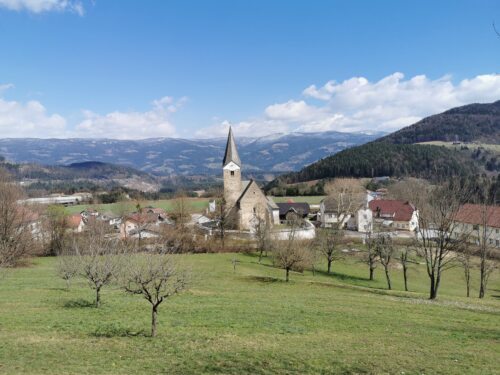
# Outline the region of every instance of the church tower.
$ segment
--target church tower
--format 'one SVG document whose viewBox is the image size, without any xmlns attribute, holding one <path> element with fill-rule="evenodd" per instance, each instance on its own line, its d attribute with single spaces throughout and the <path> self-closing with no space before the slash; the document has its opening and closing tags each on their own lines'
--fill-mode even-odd
<svg viewBox="0 0 500 375">
<path fill-rule="evenodd" d="M 230 127 L 229 131 L 223 163 L 224 196 L 226 203 L 228 207 L 233 207 L 240 196 L 242 191 L 241 170 L 241 161 L 238 154 L 233 134 Z"/>
</svg>

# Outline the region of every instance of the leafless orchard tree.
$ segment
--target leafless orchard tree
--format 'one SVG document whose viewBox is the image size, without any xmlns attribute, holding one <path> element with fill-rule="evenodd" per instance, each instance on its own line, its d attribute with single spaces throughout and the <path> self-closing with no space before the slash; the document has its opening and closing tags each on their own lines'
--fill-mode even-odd
<svg viewBox="0 0 500 375">
<path fill-rule="evenodd" d="M 390 270 L 391 262 L 395 252 L 395 247 L 392 238 L 387 234 L 380 234 L 375 238 L 374 245 L 374 250 L 378 257 L 378 258 L 384 269 L 388 289 L 391 291 L 392 287 L 390 275 Z"/>
<path fill-rule="evenodd" d="M 419 210 L 419 224 L 417 232 L 419 239 L 419 250 L 426 263 L 426 268 L 430 283 L 429 298 L 433 299 L 437 298 L 440 284 L 444 271 L 453 266 L 458 251 L 463 241 L 468 241 L 467 234 L 459 232 L 460 225 L 456 220 L 457 214 L 461 206 L 470 199 L 471 189 L 456 179 L 453 179 L 439 186 L 431 186 L 420 183 L 414 183 L 410 190 L 413 202 Z M 461 233 L 460 238 L 454 237 L 454 233 Z"/>
<path fill-rule="evenodd" d="M 405 291 L 409 291 L 408 284 L 408 276 L 411 263 L 417 263 L 411 258 L 415 252 L 417 244 L 413 241 L 401 244 L 401 248 L 399 254 L 399 261 L 402 267 L 403 271 L 404 285 Z"/>
<path fill-rule="evenodd" d="M 78 263 L 79 274 L 88 281 L 89 287 L 95 291 L 95 307 L 98 308 L 101 303 L 101 292 L 102 288 L 110 284 L 118 278 L 124 261 L 123 254 L 126 251 L 125 244 L 117 239 L 107 235 L 107 229 L 105 224 L 96 222 L 84 233 L 74 240 L 71 249 Z"/>
<path fill-rule="evenodd" d="M 302 271 L 311 264 L 311 244 L 309 241 L 299 240 L 296 233 L 302 223 L 298 220 L 289 223 L 291 228 L 287 238 L 283 240 L 279 240 L 277 239 L 273 241 L 272 249 L 273 253 L 273 262 L 275 266 L 285 270 L 285 281 L 289 282 L 289 274 L 291 270 Z"/>
<path fill-rule="evenodd" d="M 464 278 L 466 285 L 466 296 L 470 298 L 471 280 L 471 274 L 474 267 L 473 258 L 473 251 L 472 247 L 468 242 L 464 242 L 461 247 L 460 251 L 457 255 L 457 259 L 462 266 L 464 271 Z"/>
<path fill-rule="evenodd" d="M 78 257 L 74 256 L 74 254 L 70 254 L 66 251 L 64 251 L 57 256 L 57 266 L 56 271 L 59 277 L 63 279 L 66 283 L 66 287 L 69 291 L 71 284 L 71 280 L 75 278 L 79 273 L 79 266 Z"/>
<path fill-rule="evenodd" d="M 14 266 L 18 261 L 29 253 L 35 244 L 32 228 L 30 226 L 30 217 L 31 213 L 29 209 L 16 203 L 22 198 L 22 190 L 13 182 L 8 174 L 5 170 L 0 169 L 0 267 L 7 267 Z"/>
<path fill-rule="evenodd" d="M 270 221 L 268 215 L 263 216 L 257 215 L 254 219 L 254 232 L 253 234 L 256 241 L 257 247 L 259 254 L 259 262 L 260 264 L 265 253 L 267 257 L 267 253 L 271 246 L 271 228 Z"/>
<path fill-rule="evenodd" d="M 218 199 L 216 199 L 216 211 L 211 216 L 216 220 L 217 224 L 217 230 L 221 243 L 222 248 L 224 251 L 225 247 L 226 235 L 227 230 L 233 229 L 236 223 L 233 207 L 230 207 L 227 203 L 223 195 L 220 195 Z"/>
<path fill-rule="evenodd" d="M 64 208 L 65 207 L 53 205 L 48 207 L 46 212 L 45 229 L 48 236 L 48 255 L 57 255 L 63 252 L 65 246 L 65 242 L 67 238 L 67 220 Z"/>
<path fill-rule="evenodd" d="M 338 178 L 326 184 L 325 190 L 328 195 L 324 202 L 336 213 L 337 218 L 337 222 L 332 224 L 334 229 L 339 230 L 343 230 L 344 226 L 347 221 L 363 204 L 366 198 L 366 191 L 357 179 Z"/>
<path fill-rule="evenodd" d="M 189 283 L 189 273 L 180 269 L 177 257 L 170 254 L 137 254 L 131 256 L 125 268 L 124 277 L 124 288 L 129 293 L 142 296 L 151 304 L 152 313 L 151 328 L 151 336 L 155 337 L 157 332 L 158 316 L 158 311 L 160 304 L 169 298 L 179 293 L 187 288 Z"/>
<path fill-rule="evenodd" d="M 367 232 L 365 236 L 366 251 L 364 257 L 364 262 L 368 265 L 369 269 L 369 280 L 372 281 L 374 280 L 374 273 L 377 266 L 378 255 L 375 250 L 375 240 L 371 232 Z"/>
<path fill-rule="evenodd" d="M 491 259 L 492 237 L 494 229 L 489 224 L 493 219 L 496 209 L 493 205 L 495 204 L 497 196 L 497 192 L 491 190 L 491 180 L 484 179 L 481 184 L 482 188 L 478 194 L 478 198 L 480 213 L 479 217 L 480 223 L 474 230 L 475 237 L 477 238 L 479 247 L 480 267 L 480 281 L 479 298 L 484 298 L 487 288 L 487 284 L 489 277 L 496 267 L 496 261 Z"/>
<path fill-rule="evenodd" d="M 342 259 L 342 254 L 340 246 L 343 242 L 344 236 L 344 231 L 336 228 L 327 228 L 318 230 L 317 234 L 316 243 L 317 248 L 321 255 L 326 259 L 327 265 L 327 273 L 330 274 L 331 272 L 331 266 L 334 261 Z"/>
</svg>

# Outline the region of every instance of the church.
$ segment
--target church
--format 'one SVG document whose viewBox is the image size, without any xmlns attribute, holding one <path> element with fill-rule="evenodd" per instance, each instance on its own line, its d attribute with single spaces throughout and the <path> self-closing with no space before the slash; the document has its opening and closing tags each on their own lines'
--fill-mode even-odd
<svg viewBox="0 0 500 375">
<path fill-rule="evenodd" d="M 258 218 L 265 220 L 271 225 L 275 224 L 279 224 L 279 208 L 273 200 L 265 195 L 256 182 L 252 179 L 248 181 L 243 181 L 241 176 L 242 164 L 237 149 L 232 130 L 230 127 L 226 147 L 222 166 L 223 164 L 224 199 L 230 213 L 230 217 L 234 220 L 234 228 L 241 230 L 252 231 L 255 227 Z"/>
</svg>

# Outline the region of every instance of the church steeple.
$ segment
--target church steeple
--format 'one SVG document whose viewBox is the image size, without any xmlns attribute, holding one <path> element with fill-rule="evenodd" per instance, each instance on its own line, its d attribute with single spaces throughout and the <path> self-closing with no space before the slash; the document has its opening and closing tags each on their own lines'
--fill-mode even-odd
<svg viewBox="0 0 500 375">
<path fill-rule="evenodd" d="M 231 207 L 234 207 L 242 191 L 241 170 L 241 161 L 237 151 L 236 145 L 232 131 L 230 127 L 228 136 L 225 154 L 223 162 L 224 196 L 227 204 Z"/>
<path fill-rule="evenodd" d="M 235 163 L 237 166 L 241 168 L 241 161 L 238 154 L 232 130 L 230 126 L 226 147 L 225 154 L 223 161 L 223 167 L 224 167 L 231 162 Z"/>
</svg>

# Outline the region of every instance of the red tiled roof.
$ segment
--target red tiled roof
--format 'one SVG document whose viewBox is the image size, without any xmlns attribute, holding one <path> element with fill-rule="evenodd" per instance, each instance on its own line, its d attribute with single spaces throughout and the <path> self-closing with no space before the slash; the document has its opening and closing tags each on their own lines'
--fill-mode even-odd
<svg viewBox="0 0 500 375">
<path fill-rule="evenodd" d="M 139 223 L 147 224 L 148 223 L 156 223 L 159 219 L 158 214 L 152 213 L 132 213 L 126 217 L 126 220 L 130 220 Z"/>
<path fill-rule="evenodd" d="M 406 201 L 398 200 L 390 200 L 376 199 L 369 202 L 369 207 L 373 212 L 376 216 L 374 217 L 386 218 L 390 220 L 399 221 L 410 221 L 412 217 L 413 213 L 416 209 L 412 204 Z"/>
<path fill-rule="evenodd" d="M 469 224 L 474 224 L 481 225 L 484 221 L 486 219 L 487 226 L 491 227 L 500 228 L 500 206 L 485 206 L 477 204 L 464 204 L 459 210 L 456 217 L 456 221 Z"/>
<path fill-rule="evenodd" d="M 69 228 L 77 228 L 80 224 L 82 220 L 82 218 L 80 214 L 75 214 L 68 216 L 66 219 L 66 223 Z"/>
</svg>

